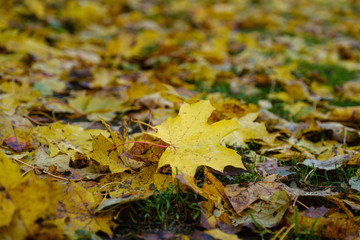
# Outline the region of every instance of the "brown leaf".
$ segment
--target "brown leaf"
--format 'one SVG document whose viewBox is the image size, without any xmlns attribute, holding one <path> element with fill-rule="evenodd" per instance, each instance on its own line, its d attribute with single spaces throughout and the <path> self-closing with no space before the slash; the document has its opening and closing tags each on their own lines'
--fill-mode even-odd
<svg viewBox="0 0 360 240">
<path fill-rule="evenodd" d="M 253 203 L 260 198 L 268 197 L 275 193 L 279 189 L 282 184 L 275 182 L 258 182 L 253 184 L 252 184 L 246 188 L 244 187 L 240 187 L 236 184 L 227 185 L 225 188 L 225 192 L 228 197 L 230 202 L 235 210 L 237 214 L 240 214 Z"/>
</svg>

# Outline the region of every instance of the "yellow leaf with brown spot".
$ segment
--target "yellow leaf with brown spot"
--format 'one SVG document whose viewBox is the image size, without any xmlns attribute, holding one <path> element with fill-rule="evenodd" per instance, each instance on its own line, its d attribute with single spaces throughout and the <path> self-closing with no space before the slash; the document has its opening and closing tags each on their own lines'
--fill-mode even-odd
<svg viewBox="0 0 360 240">
<path fill-rule="evenodd" d="M 111 221 L 112 217 L 111 215 L 95 215 L 95 211 L 96 203 L 92 194 L 79 185 L 73 182 L 70 182 L 67 187 L 65 193 L 56 210 L 57 212 L 57 216 L 62 219 L 57 219 L 57 223 L 62 225 L 70 235 L 76 230 L 80 229 L 92 232 L 96 232 L 100 230 L 106 233 L 111 236 L 112 232 L 110 228 Z"/>
</svg>

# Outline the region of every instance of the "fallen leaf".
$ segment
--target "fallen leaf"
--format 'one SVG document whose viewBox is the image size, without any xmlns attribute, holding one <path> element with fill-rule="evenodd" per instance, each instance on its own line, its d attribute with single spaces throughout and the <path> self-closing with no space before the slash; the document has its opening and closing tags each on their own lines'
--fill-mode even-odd
<svg viewBox="0 0 360 240">
<path fill-rule="evenodd" d="M 74 182 L 70 182 L 65 190 L 65 194 L 63 196 L 60 200 L 56 210 L 57 214 L 57 218 L 55 222 L 59 224 L 65 228 L 70 236 L 73 235 L 75 230 L 83 229 L 84 230 L 94 232 L 94 233 L 100 230 L 106 233 L 111 237 L 112 231 L 110 227 L 112 216 L 108 215 L 96 215 L 95 213 L 96 203 L 92 194 Z"/>
<path fill-rule="evenodd" d="M 93 150 L 90 156 L 91 158 L 99 163 L 103 166 L 108 166 L 108 167 L 112 173 L 116 173 L 123 172 L 129 169 L 133 168 L 137 168 L 143 164 L 133 160 L 119 157 L 118 151 L 114 148 L 115 144 L 101 134 L 93 138 L 93 144 L 92 142 Z M 130 160 L 138 165 L 131 165 L 129 161 Z"/>
<path fill-rule="evenodd" d="M 301 229 L 306 229 L 306 231 L 311 231 L 315 233 L 328 238 L 341 239 L 346 239 L 348 236 L 351 239 L 356 239 L 360 237 L 358 230 L 360 225 L 350 219 L 344 214 L 338 214 L 331 216 L 318 217 L 318 216 L 313 217 L 313 214 L 307 213 L 311 210 L 306 210 L 308 211 L 298 213 L 295 220 L 297 224 L 301 227 L 300 231 L 304 231 Z M 292 213 L 292 216 L 288 217 L 294 221 L 294 213 Z"/>
<path fill-rule="evenodd" d="M 349 180 L 349 184 L 351 188 L 355 190 L 360 191 L 360 181 L 359 177 L 355 176 L 353 178 L 352 176 Z"/>
<path fill-rule="evenodd" d="M 1 227 L 9 227 L 10 224 L 13 217 L 14 211 L 15 213 L 16 208 L 9 198 L 5 192 L 0 192 L 0 213 L 2 217 L 1 216 L 0 223 L 0 233 L 2 232 L 1 229 Z"/>
<path fill-rule="evenodd" d="M 110 180 L 101 181 L 102 186 L 100 191 L 104 191 L 108 192 L 111 198 L 103 200 L 96 209 L 96 212 L 100 211 L 105 208 L 117 204 L 123 204 L 135 200 L 145 199 L 152 195 L 153 195 L 155 189 L 158 190 L 165 190 L 169 188 L 169 184 L 175 185 L 174 179 L 170 176 L 157 173 L 156 172 L 157 165 L 151 165 L 153 166 L 144 167 L 140 169 L 140 171 L 130 174 L 124 173 L 120 173 L 111 177 L 110 175 Z"/>
<path fill-rule="evenodd" d="M 360 209 L 360 204 L 357 202 L 349 200 L 344 199 L 343 202 L 350 206 L 351 208 L 351 209 L 359 211 Z"/>
<path fill-rule="evenodd" d="M 133 194 L 138 194 L 145 193 L 148 191 L 153 192 L 155 187 L 154 180 L 154 176 L 156 169 L 156 165 L 152 165 L 154 166 L 144 167 L 140 171 L 130 174 L 124 173 L 111 181 L 115 182 L 104 182 L 104 188 L 101 190 L 108 192 L 111 198 L 119 198 L 121 197 L 126 198 Z"/>
<path fill-rule="evenodd" d="M 304 216 L 311 218 L 319 218 L 324 217 L 328 210 L 328 209 L 323 206 L 322 206 L 318 208 L 311 207 L 304 212 Z"/>
<path fill-rule="evenodd" d="M 30 236 L 36 233 L 41 226 L 36 222 L 41 219 L 45 220 L 55 216 L 55 210 L 59 200 L 61 196 L 62 187 L 58 185 L 47 180 L 42 179 L 38 179 L 35 174 L 30 174 L 23 179 L 22 178 L 22 182 L 11 188 L 6 191 L 15 209 L 19 211 L 19 220 L 17 221 L 22 221 L 27 232 L 29 237 Z"/>
<path fill-rule="evenodd" d="M 69 156 L 65 154 L 59 154 L 56 156 L 52 158 L 49 155 L 46 151 L 44 147 L 39 147 L 36 152 L 35 157 L 35 161 L 34 165 L 43 169 L 48 170 L 50 166 L 55 166 L 57 171 L 62 172 L 71 170 L 70 169 L 69 165 L 70 161 L 70 156 Z"/>
<path fill-rule="evenodd" d="M 108 134 L 105 130 L 93 129 L 87 130 L 81 127 L 74 125 L 63 124 L 58 122 L 48 126 L 39 126 L 34 129 L 34 137 L 41 143 L 49 146 L 50 157 L 53 157 L 60 153 L 63 153 L 73 157 L 76 153 L 89 154 L 92 149 L 92 136 L 103 134 L 104 136 L 108 136 Z"/>
<path fill-rule="evenodd" d="M 311 191 L 305 191 L 296 187 L 290 187 L 284 184 L 282 184 L 281 188 L 285 191 L 286 191 L 288 195 L 295 199 L 296 198 L 300 196 L 312 196 L 314 197 L 319 196 L 323 197 L 332 196 L 337 196 L 341 194 L 340 192 L 332 192 L 330 188 L 323 191 L 315 191 L 309 192 Z"/>
<path fill-rule="evenodd" d="M 270 228 L 278 225 L 282 219 L 289 206 L 290 201 L 288 196 L 285 191 L 279 189 L 274 190 L 270 190 L 273 192 L 269 195 L 268 193 L 266 196 L 261 196 L 259 201 L 252 204 L 250 209 L 246 212 L 242 212 L 239 216 L 236 216 L 233 220 L 232 224 L 236 226 L 247 223 L 252 223 L 254 218 L 256 223 L 264 227 Z"/>
<path fill-rule="evenodd" d="M 233 240 L 240 240 L 236 234 L 228 234 L 224 232 L 219 229 L 213 229 L 209 230 L 206 230 L 203 232 L 211 236 L 215 239 L 219 239 L 220 240 L 224 239 Z"/>
<path fill-rule="evenodd" d="M 332 170 L 336 169 L 340 167 L 348 161 L 349 161 L 353 154 L 342 154 L 344 155 L 340 155 L 336 156 L 324 161 L 319 161 L 315 159 L 306 159 L 300 164 L 303 164 L 310 167 L 315 168 L 326 170 Z"/>
<path fill-rule="evenodd" d="M 253 203 L 259 199 L 269 197 L 279 190 L 281 183 L 273 182 L 259 182 L 252 184 L 246 188 L 244 187 L 242 188 L 237 185 L 239 184 L 230 184 L 225 187 L 225 192 L 230 202 L 237 214 L 240 214 Z"/>
<path fill-rule="evenodd" d="M 11 189 L 21 183 L 23 179 L 21 174 L 20 167 L 16 164 L 10 159 L 1 151 L 0 152 L 0 186 L 6 190 Z"/>
<path fill-rule="evenodd" d="M 237 120 L 240 126 L 240 128 L 239 129 L 232 132 L 223 138 L 221 142 L 223 144 L 237 147 L 245 145 L 245 141 L 255 139 L 260 139 L 268 136 L 269 134 L 265 127 L 264 123 L 260 123 L 254 122 L 257 117 L 258 117 L 259 113 L 255 113 L 249 113 Z"/>
<path fill-rule="evenodd" d="M 33 131 L 33 126 L 29 120 L 23 117 L 16 115 L 8 115 L 4 112 L 0 112 L 0 144 L 5 142 L 7 146 L 19 153 L 26 149 L 26 148 L 30 149 L 36 146 L 32 141 L 31 135 Z"/>
<path fill-rule="evenodd" d="M 351 107 L 338 107 L 334 109 L 327 114 L 327 118 L 326 120 L 334 121 L 347 122 L 347 121 L 358 122 L 360 121 L 360 106 L 355 106 Z"/>
<path fill-rule="evenodd" d="M 239 127 L 238 123 L 234 120 L 223 120 L 210 125 L 207 124 L 207 120 L 215 108 L 211 106 L 210 101 L 199 101 L 198 103 L 190 104 L 184 103 L 180 109 L 179 114 L 176 118 L 169 118 L 159 126 L 155 127 L 158 131 L 152 135 L 161 139 L 170 145 L 162 155 L 159 161 L 158 169 L 169 164 L 172 168 L 173 175 L 177 175 L 177 171 L 193 177 L 198 166 L 205 165 L 222 172 L 224 168 L 229 165 L 240 168 L 245 168 L 239 155 L 233 150 L 224 147 L 219 144 L 222 138 Z"/>
</svg>

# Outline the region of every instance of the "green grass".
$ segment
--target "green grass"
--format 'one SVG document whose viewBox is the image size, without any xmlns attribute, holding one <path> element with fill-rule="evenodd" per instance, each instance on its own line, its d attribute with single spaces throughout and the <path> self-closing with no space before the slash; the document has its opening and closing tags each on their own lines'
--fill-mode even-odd
<svg viewBox="0 0 360 240">
<path fill-rule="evenodd" d="M 360 72 L 346 69 L 346 68 L 338 65 L 326 64 L 314 64 L 306 62 L 300 62 L 298 68 L 293 74 L 299 78 L 304 77 L 309 81 L 314 80 L 312 76 L 314 74 L 318 74 L 324 80 L 326 84 L 333 87 L 335 86 L 339 86 L 348 81 L 356 79 Z"/>
<path fill-rule="evenodd" d="M 335 170 L 327 171 L 319 169 L 314 169 L 311 167 L 302 164 L 298 164 L 295 156 L 292 161 L 279 161 L 279 166 L 291 166 L 290 171 L 294 172 L 297 174 L 291 175 L 290 179 L 296 182 L 301 185 L 305 186 L 318 187 L 317 191 L 325 188 L 323 187 L 330 187 L 337 190 L 341 191 L 342 187 L 342 184 L 348 182 L 351 177 L 354 176 L 357 169 L 356 167 L 349 166 L 336 168 Z"/>
<path fill-rule="evenodd" d="M 301 240 L 313 240 L 322 239 L 321 234 L 321 232 L 316 233 L 314 229 L 317 221 L 315 220 L 310 231 L 309 231 L 305 228 L 300 226 L 298 219 L 298 209 L 295 205 L 294 212 L 294 218 L 292 219 L 286 217 L 289 222 L 295 225 L 291 232 L 287 235 L 288 239 Z"/>
<path fill-rule="evenodd" d="M 154 190 L 154 194 L 146 200 L 142 201 L 134 201 L 139 207 L 140 212 L 141 212 L 145 219 L 150 219 L 148 220 L 154 221 L 161 225 L 164 229 L 168 229 L 169 225 L 174 219 L 179 220 L 182 216 L 185 209 L 189 212 L 190 216 L 193 220 L 197 220 L 200 215 L 201 211 L 200 207 L 198 206 L 196 202 L 192 202 L 191 200 L 198 200 L 198 196 L 192 192 L 188 192 L 184 193 L 179 186 L 168 185 L 170 186 L 165 190 Z"/>
<path fill-rule="evenodd" d="M 200 220 L 201 209 L 197 202 L 203 201 L 204 199 L 191 191 L 186 192 L 182 191 L 178 181 L 175 186 L 170 184 L 166 190 L 154 190 L 154 194 L 147 199 L 134 201 L 122 206 L 115 221 L 118 225 L 116 238 L 125 239 L 138 239 L 135 234 L 148 233 L 162 231 L 170 231 L 176 233 L 180 233 L 184 234 L 192 232 L 196 227 Z M 131 231 L 131 235 L 127 234 Z"/>
<path fill-rule="evenodd" d="M 174 185 L 170 185 L 166 190 L 155 190 L 153 195 L 147 199 L 135 201 L 121 207 L 123 210 L 118 213 L 118 228 L 125 228 L 122 230 L 124 235 L 117 235 L 120 239 L 139 239 L 133 236 L 126 236 L 127 228 L 134 226 L 131 230 L 132 234 L 137 234 L 161 231 L 167 230 L 184 234 L 191 233 L 196 227 L 200 220 L 201 209 L 197 203 L 204 199 L 192 192 L 185 192 L 180 189 L 179 182 Z M 329 188 L 334 191 L 346 193 L 347 190 L 343 188 L 343 184 L 348 182 L 351 177 L 355 175 L 357 168 L 348 166 L 344 167 L 340 167 L 331 171 L 327 171 L 316 169 L 300 164 L 295 156 L 291 161 L 284 161 L 278 160 L 278 166 L 291 166 L 289 171 L 293 173 L 283 180 L 284 183 L 288 183 L 293 182 L 297 183 L 298 187 L 307 191 L 323 191 Z M 261 146 L 253 142 L 249 142 L 247 146 L 235 149 L 242 157 L 249 171 L 232 177 L 228 177 L 221 174 L 213 173 L 224 185 L 231 184 L 238 184 L 245 187 L 249 183 L 263 180 L 264 178 L 257 169 L 254 164 L 255 160 L 260 162 L 264 155 L 256 156 L 251 154 L 252 151 L 259 152 Z M 295 213 L 291 219 L 287 217 L 287 221 L 296 226 L 287 234 L 288 239 L 322 239 L 321 230 L 315 233 L 315 222 L 312 229 L 306 229 L 301 226 L 298 221 L 298 214 L 299 210 L 295 206 Z M 300 197 L 300 201 L 306 205 L 315 207 L 324 206 L 330 208 L 336 207 L 324 198 L 314 197 Z M 267 229 L 261 226 L 253 219 L 256 234 L 261 238 L 267 238 L 275 235 L 280 228 Z M 203 167 L 199 167 L 195 177 L 199 183 L 199 188 L 204 178 Z M 93 239 L 85 234 L 81 239 Z M 184 226 L 184 222 L 190 225 Z M 116 231 L 121 234 L 121 231 Z"/>
</svg>

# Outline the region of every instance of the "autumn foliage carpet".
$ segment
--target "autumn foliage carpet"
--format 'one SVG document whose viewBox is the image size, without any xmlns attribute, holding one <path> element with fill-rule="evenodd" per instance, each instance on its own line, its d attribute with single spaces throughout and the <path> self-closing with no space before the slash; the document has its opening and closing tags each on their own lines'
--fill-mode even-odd
<svg viewBox="0 0 360 240">
<path fill-rule="evenodd" d="M 322 239 L 360 239 L 360 19 L 360 1 L 348 0 L 329 1 L 317 0 L 286 1 L 246 0 L 242 1 L 186 0 L 171 1 L 161 0 L 13 0 L 0 3 L 0 240 L 17 239 Z"/>
</svg>

